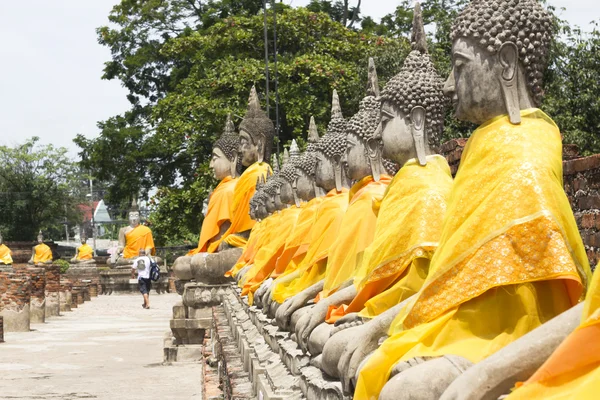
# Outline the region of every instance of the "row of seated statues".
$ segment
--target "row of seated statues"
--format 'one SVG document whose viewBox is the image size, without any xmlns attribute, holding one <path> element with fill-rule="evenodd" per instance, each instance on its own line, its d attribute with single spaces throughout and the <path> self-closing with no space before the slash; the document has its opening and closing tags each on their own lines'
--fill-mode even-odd
<svg viewBox="0 0 600 400">
<path fill-rule="evenodd" d="M 446 81 L 438 74 L 428 53 L 420 7 L 416 4 L 411 49 L 400 71 L 380 91 L 374 61 L 370 58 L 367 90 L 356 115 L 344 119 L 337 92 L 333 91 L 331 117 L 326 133 L 320 137 L 311 118 L 306 149 L 301 154 L 295 141 L 284 154 L 282 167 L 267 165 L 275 129 L 260 107 L 254 87 L 238 135 L 229 117 L 223 134 L 214 144 L 211 166 L 220 182 L 211 196 L 198 247 L 174 263 L 177 278 L 211 284 L 234 279 L 248 303 L 262 309 L 282 329 L 293 333 L 298 344 L 329 377 L 340 379 L 345 393 L 357 399 L 493 399 L 509 393 L 508 399 L 555 398 L 594 398 L 600 386 L 600 276 L 592 274 L 583 243 L 562 184 L 562 141 L 560 131 L 550 117 L 538 109 L 543 95 L 542 79 L 552 38 L 552 16 L 535 0 L 472 0 L 457 17 L 452 27 L 452 71 Z M 445 158 L 436 153 L 444 130 L 443 122 L 450 103 L 457 119 L 479 125 L 469 139 L 454 179 Z"/>
</svg>

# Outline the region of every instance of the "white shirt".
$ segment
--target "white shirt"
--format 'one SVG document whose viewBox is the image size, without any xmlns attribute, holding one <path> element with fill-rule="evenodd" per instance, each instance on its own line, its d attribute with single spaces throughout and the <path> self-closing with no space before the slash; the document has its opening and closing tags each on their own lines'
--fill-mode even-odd
<svg viewBox="0 0 600 400">
<path fill-rule="evenodd" d="M 149 279 L 150 277 L 150 258 L 146 256 L 142 256 L 134 260 L 134 264 L 133 265 L 134 269 L 136 269 L 138 273 L 138 279 L 142 278 Z M 143 269 L 139 269 L 138 262 L 139 261 L 143 261 Z"/>
</svg>

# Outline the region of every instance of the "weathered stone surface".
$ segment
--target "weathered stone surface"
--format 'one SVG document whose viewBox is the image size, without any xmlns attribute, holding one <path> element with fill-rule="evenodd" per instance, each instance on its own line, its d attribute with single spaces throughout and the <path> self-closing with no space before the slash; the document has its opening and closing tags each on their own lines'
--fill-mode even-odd
<svg viewBox="0 0 600 400">
<path fill-rule="evenodd" d="M 0 314 L 3 318 L 3 324 L 4 332 L 25 332 L 30 330 L 30 292 L 31 288 L 30 283 L 30 277 L 22 273 L 18 273 L 0 272 Z"/>
</svg>

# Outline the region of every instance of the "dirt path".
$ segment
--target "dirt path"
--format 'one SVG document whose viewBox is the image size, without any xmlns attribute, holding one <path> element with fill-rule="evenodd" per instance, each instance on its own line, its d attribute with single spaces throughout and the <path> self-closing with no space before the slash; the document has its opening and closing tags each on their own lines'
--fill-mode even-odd
<svg viewBox="0 0 600 400">
<path fill-rule="evenodd" d="M 5 343 L 0 344 L 0 399 L 124 399 L 201 399 L 201 368 L 199 364 L 162 365 L 163 357 L 163 336 L 168 331 L 173 305 L 180 297 L 175 294 L 151 295 L 151 310 L 144 310 L 141 306 L 142 300 L 141 295 L 122 295 L 100 296 L 61 316 L 48 319 L 45 324 L 31 325 L 34 331 L 26 333 L 5 333 Z"/>
</svg>

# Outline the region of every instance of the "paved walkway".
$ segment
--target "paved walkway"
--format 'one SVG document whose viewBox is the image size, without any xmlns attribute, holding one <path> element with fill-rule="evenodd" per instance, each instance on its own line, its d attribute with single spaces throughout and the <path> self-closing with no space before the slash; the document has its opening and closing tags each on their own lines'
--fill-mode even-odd
<svg viewBox="0 0 600 400">
<path fill-rule="evenodd" d="M 163 357 L 163 337 L 168 330 L 173 306 L 181 297 L 175 294 L 156 295 L 151 295 L 151 310 L 145 310 L 141 307 L 142 295 L 122 295 L 100 296 L 59 317 L 49 318 L 45 324 L 32 325 L 33 332 L 21 333 L 5 333 L 5 343 L 0 344 L 0 399 L 113 399 L 117 400 L 164 399 L 201 399 L 201 368 L 199 364 L 162 365 Z"/>
</svg>

